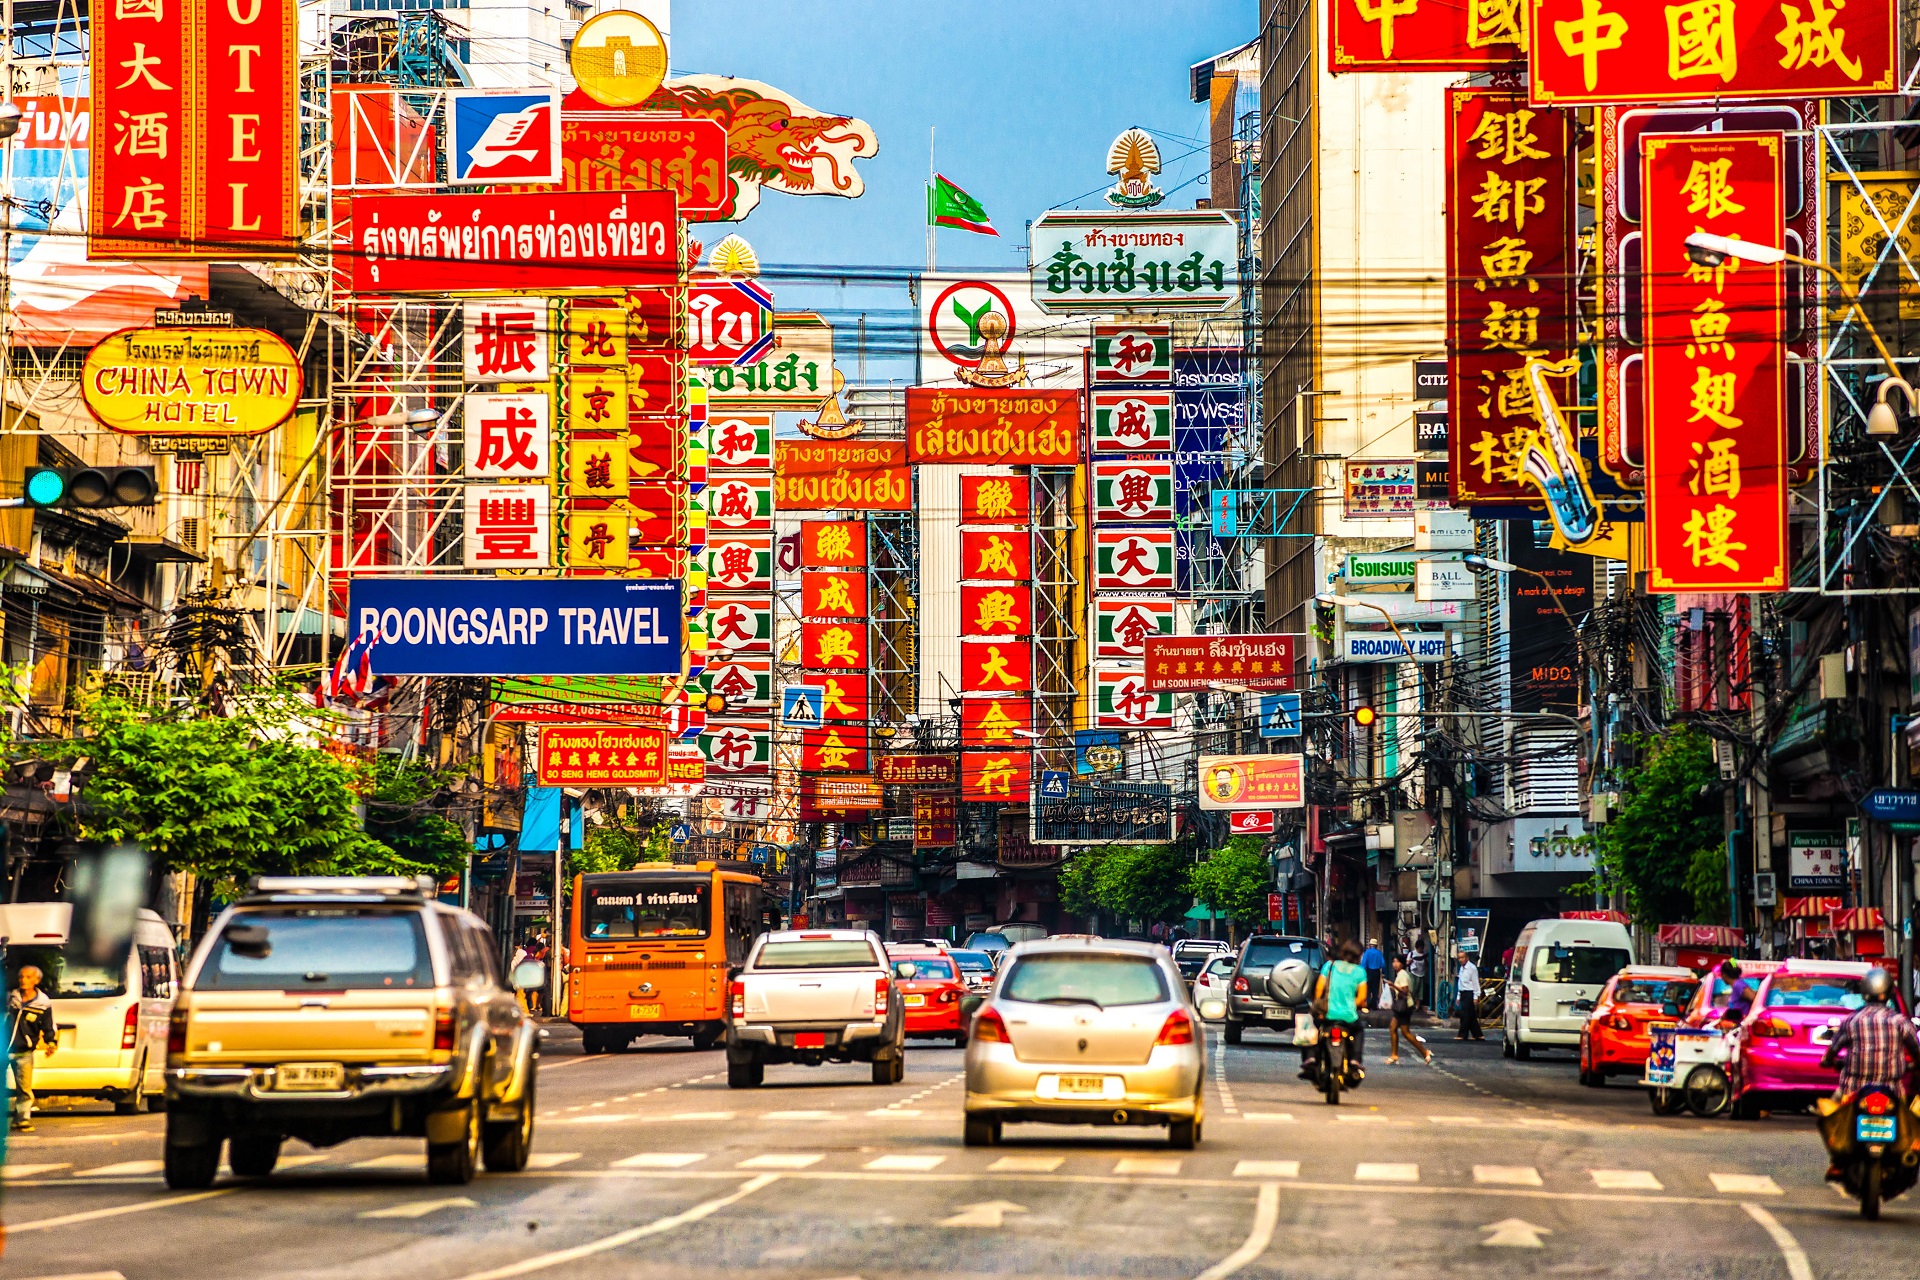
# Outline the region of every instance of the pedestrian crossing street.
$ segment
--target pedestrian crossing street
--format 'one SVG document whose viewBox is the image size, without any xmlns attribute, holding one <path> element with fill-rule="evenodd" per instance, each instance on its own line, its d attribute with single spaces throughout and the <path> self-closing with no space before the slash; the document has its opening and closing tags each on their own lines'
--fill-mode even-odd
<svg viewBox="0 0 1920 1280">
<path fill-rule="evenodd" d="M 537 1152 L 530 1158 L 529 1171 L 660 1173 L 807 1172 L 858 1175 L 981 1174 L 1270 1180 L 1392 1185 L 1468 1185 L 1573 1192 L 1667 1193 L 1680 1195 L 1781 1196 L 1786 1192 L 1770 1175 L 1731 1171 L 1656 1174 L 1652 1170 L 1600 1168 L 1543 1172 L 1533 1166 L 1479 1164 L 1435 1169 L 1412 1162 L 1359 1162 L 1349 1165 L 1328 1160 L 1238 1159 L 1206 1153 L 1172 1155 L 1078 1152 L 1070 1155 L 969 1150 L 959 1154 L 774 1151 L 755 1154 L 647 1150 L 595 1162 L 576 1152 Z M 17 1163 L 0 1170 L 0 1178 L 9 1183 L 99 1179 L 158 1179 L 163 1165 L 158 1159 L 123 1161 L 81 1168 L 65 1162 Z M 279 1171 L 418 1173 L 424 1166 L 418 1149 L 353 1160 L 336 1153 L 287 1153 L 278 1164 Z"/>
</svg>

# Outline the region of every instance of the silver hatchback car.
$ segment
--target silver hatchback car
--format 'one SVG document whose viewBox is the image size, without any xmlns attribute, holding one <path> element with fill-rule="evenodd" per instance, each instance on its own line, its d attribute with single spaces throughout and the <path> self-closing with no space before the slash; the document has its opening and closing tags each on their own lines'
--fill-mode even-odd
<svg viewBox="0 0 1920 1280">
<path fill-rule="evenodd" d="M 990 996 L 975 1015 L 966 1053 L 965 1144 L 978 1147 L 998 1142 L 1005 1122 L 1034 1122 L 1115 1126 L 1167 1126 L 1174 1147 L 1192 1150 L 1200 1140 L 1203 1120 L 1204 1038 L 1183 981 L 1166 949 L 1154 944 L 1100 940 L 1037 940 L 1011 949 Z"/>
</svg>

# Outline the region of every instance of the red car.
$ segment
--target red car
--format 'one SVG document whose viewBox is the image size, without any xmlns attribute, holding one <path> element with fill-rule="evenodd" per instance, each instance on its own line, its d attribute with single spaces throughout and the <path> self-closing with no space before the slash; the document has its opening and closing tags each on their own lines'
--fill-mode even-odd
<svg viewBox="0 0 1920 1280">
<path fill-rule="evenodd" d="M 951 1036 L 956 1046 L 965 1046 L 967 1039 L 967 1030 L 961 1014 L 961 1000 L 968 990 L 952 956 L 929 948 L 889 948 L 889 958 L 903 1006 L 906 1036 Z"/>
<path fill-rule="evenodd" d="M 1610 1074 L 1631 1074 L 1637 1078 L 1643 1075 L 1655 1027 L 1674 1027 L 1696 992 L 1699 980 L 1689 969 L 1660 966 L 1627 966 L 1606 983 L 1580 1033 L 1579 1080 L 1584 1085 L 1601 1088 Z"/>
</svg>

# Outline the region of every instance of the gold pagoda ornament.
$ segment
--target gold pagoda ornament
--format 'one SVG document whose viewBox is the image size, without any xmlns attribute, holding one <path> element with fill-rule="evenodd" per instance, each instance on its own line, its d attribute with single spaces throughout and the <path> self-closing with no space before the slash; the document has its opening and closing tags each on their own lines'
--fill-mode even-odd
<svg viewBox="0 0 1920 1280">
<path fill-rule="evenodd" d="M 1104 195 L 1107 202 L 1117 207 L 1133 209 L 1149 208 L 1162 202 L 1166 194 L 1153 185 L 1152 178 L 1161 172 L 1161 163 L 1156 144 L 1144 130 L 1134 126 L 1121 133 L 1110 146 L 1106 171 L 1118 178 L 1115 187 Z"/>
</svg>

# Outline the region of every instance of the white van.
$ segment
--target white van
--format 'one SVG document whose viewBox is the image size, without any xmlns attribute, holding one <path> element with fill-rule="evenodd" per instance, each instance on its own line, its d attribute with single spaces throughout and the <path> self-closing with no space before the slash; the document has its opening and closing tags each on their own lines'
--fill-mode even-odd
<svg viewBox="0 0 1920 1280">
<path fill-rule="evenodd" d="M 1631 937 L 1625 925 L 1608 921 L 1545 919 L 1524 926 L 1513 949 L 1513 966 L 1506 983 L 1503 1025 L 1503 1055 L 1528 1060 L 1534 1048 L 1557 1047 L 1576 1048 L 1588 1013 L 1608 980 L 1633 961 Z"/>
<path fill-rule="evenodd" d="M 162 917 L 142 908 L 135 923 L 134 943 L 122 972 L 69 961 L 64 953 L 71 907 L 64 903 L 0 904 L 0 936 L 6 939 L 6 981 L 9 992 L 15 987 L 14 975 L 27 964 L 42 971 L 42 989 L 52 998 L 59 1046 L 55 1055 L 35 1058 L 34 1092 L 41 1099 L 76 1096 L 111 1101 L 117 1114 L 134 1114 L 144 1101 L 149 1111 L 163 1108 L 167 1032 L 178 976 L 174 937 Z"/>
</svg>

